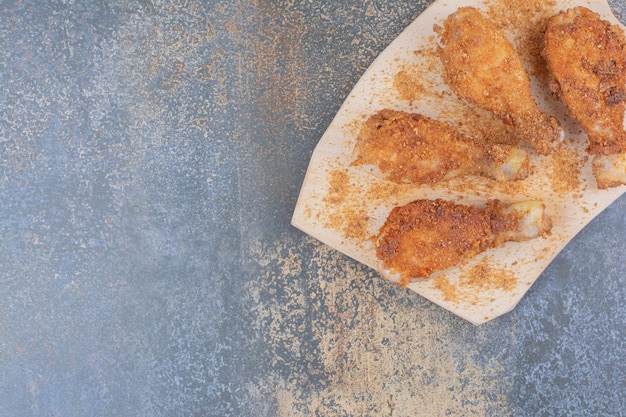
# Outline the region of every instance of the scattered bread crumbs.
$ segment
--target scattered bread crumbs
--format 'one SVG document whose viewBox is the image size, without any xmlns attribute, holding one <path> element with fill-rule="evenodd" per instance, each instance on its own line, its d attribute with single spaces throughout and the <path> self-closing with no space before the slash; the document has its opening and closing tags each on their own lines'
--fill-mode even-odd
<svg viewBox="0 0 626 417">
<path fill-rule="evenodd" d="M 355 211 L 353 216 L 347 219 L 343 228 L 343 233 L 344 237 L 361 241 L 368 239 L 367 229 L 368 223 L 368 218 L 366 210 L 360 209 Z"/>
<path fill-rule="evenodd" d="M 442 94 L 439 90 L 441 86 L 441 82 L 440 75 L 442 71 L 441 63 L 436 55 L 435 42 L 433 39 L 433 47 L 414 51 L 415 55 L 419 56 L 422 65 L 418 67 L 412 66 L 408 68 L 401 68 L 394 78 L 393 82 L 393 86 L 398 94 L 399 98 L 412 104 L 417 101 L 427 98 L 433 98 L 442 99 Z"/>
<path fill-rule="evenodd" d="M 345 170 L 335 169 L 329 173 L 329 186 L 328 191 L 323 200 L 328 209 L 323 213 L 318 213 L 318 217 L 322 215 L 327 217 L 323 219 L 325 226 L 341 232 L 344 238 L 352 239 L 363 242 L 369 238 L 367 230 L 369 217 L 365 206 L 353 197 L 360 195 L 360 187 L 351 183 L 349 173 Z"/>
<path fill-rule="evenodd" d="M 443 295 L 445 301 L 458 302 L 458 296 L 456 287 L 450 283 L 450 281 L 444 276 L 438 276 L 434 278 L 433 283 L 434 288 L 440 290 Z"/>
<path fill-rule="evenodd" d="M 374 183 L 368 188 L 363 196 L 369 200 L 390 201 L 395 201 L 401 194 L 413 186 L 409 184 L 400 184 L 388 182 L 382 182 L 380 183 Z"/>
<path fill-rule="evenodd" d="M 460 279 L 460 286 L 477 288 L 483 290 L 499 289 L 505 291 L 511 291 L 517 286 L 518 280 L 512 272 L 506 269 L 494 268 L 490 265 L 488 261 L 484 259 L 484 261 L 473 267 L 465 274 Z"/>
<path fill-rule="evenodd" d="M 571 192 L 577 190 L 581 187 L 580 172 L 588 157 L 579 155 L 577 151 L 562 144 L 558 150 L 545 158 L 545 163 L 548 168 L 544 173 L 550 180 L 551 185 L 554 190 L 559 193 Z"/>
<path fill-rule="evenodd" d="M 362 201 L 397 201 L 404 194 L 411 191 L 411 184 L 398 184 L 387 182 L 375 182 L 369 185 L 358 185 L 354 184 L 347 169 L 334 169 L 329 172 L 329 186 L 326 194 L 322 199 L 325 205 L 325 210 L 317 213 L 317 220 L 322 221 L 325 227 L 341 232 L 343 238 L 349 239 L 359 242 L 363 242 L 371 238 L 370 225 L 371 217 L 367 210 L 367 206 Z"/>
<path fill-rule="evenodd" d="M 419 77 L 417 73 L 411 73 L 405 70 L 402 70 L 395 76 L 393 86 L 398 93 L 401 99 L 412 103 L 426 96 L 429 96 L 433 94 L 426 86 L 419 81 Z"/>
<path fill-rule="evenodd" d="M 492 260 L 487 258 L 463 273 L 459 278 L 457 282 L 453 284 L 448 278 L 442 275 L 436 276 L 433 280 L 433 286 L 441 292 L 445 301 L 456 303 L 461 302 L 475 305 L 482 301 L 484 303 L 494 302 L 496 298 L 489 298 L 485 299 L 484 294 L 487 291 L 499 290 L 509 292 L 513 291 L 518 285 L 518 280 L 512 271 L 502 268 L 495 268 L 491 266 Z"/>
<path fill-rule="evenodd" d="M 344 170 L 333 170 L 330 174 L 328 193 L 323 200 L 327 205 L 338 205 L 342 204 L 350 193 L 350 187 L 351 189 L 348 173 Z"/>
<path fill-rule="evenodd" d="M 358 118 L 342 126 L 342 130 L 347 137 L 356 137 L 362 128 L 363 123 L 369 115 L 363 115 L 362 119 Z"/>
<path fill-rule="evenodd" d="M 396 302 L 392 313 L 381 300 L 389 296 L 387 285 L 375 285 L 363 279 L 364 269 L 358 266 L 345 267 L 341 255 L 326 245 L 312 245 L 311 253 L 304 257 L 284 235 L 273 239 L 253 241 L 247 250 L 247 258 L 258 264 L 259 279 L 246 281 L 242 297 L 257 308 L 242 313 L 275 366 L 256 384 L 247 384 L 241 388 L 251 398 L 265 404 L 271 402 L 275 411 L 257 414 L 295 417 L 324 416 L 484 416 L 497 409 L 502 415 L 509 415 L 508 400 L 514 382 L 510 371 L 504 366 L 506 354 L 497 352 L 491 356 L 487 367 L 483 356 L 476 354 L 476 347 L 467 344 L 459 346 L 455 337 L 441 337 L 459 330 L 458 323 L 424 300 Z M 289 374 L 281 372 L 280 364 L 309 354 L 328 377 L 328 384 L 311 391 L 294 382 L 311 378 L 310 366 L 295 367 Z M 315 275 L 303 285 L 284 285 L 284 280 L 298 280 L 304 269 Z M 314 329 L 312 343 L 302 345 L 302 322 Z M 464 349 L 463 357 L 459 357 L 459 349 Z M 329 273 L 340 269 L 342 274 Z"/>
</svg>

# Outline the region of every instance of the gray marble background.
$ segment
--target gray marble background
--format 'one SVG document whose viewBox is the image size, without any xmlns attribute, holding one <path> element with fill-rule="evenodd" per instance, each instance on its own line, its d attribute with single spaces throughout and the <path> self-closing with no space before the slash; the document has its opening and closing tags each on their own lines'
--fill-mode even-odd
<svg viewBox="0 0 626 417">
<path fill-rule="evenodd" d="M 374 59 L 424 8 L 429 1 L 240 1 L 213 2 L 81 1 L 0 1 L 0 416 L 552 416 L 626 416 L 625 278 L 626 274 L 626 198 L 622 197 L 585 228 L 552 263 L 513 312 L 477 328 L 408 291 L 391 285 L 373 272 L 292 228 L 289 222 L 312 150 L 356 81 Z M 612 1 L 616 14 L 624 16 L 626 5 Z"/>
</svg>

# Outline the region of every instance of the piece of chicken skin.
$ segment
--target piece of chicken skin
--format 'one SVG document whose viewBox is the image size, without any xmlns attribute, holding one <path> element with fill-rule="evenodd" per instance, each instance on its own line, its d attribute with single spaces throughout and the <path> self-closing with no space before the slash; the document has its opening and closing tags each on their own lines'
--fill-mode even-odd
<svg viewBox="0 0 626 417">
<path fill-rule="evenodd" d="M 569 113 L 580 125 L 589 138 L 589 152 L 596 155 L 593 161 L 593 171 L 597 181 L 598 188 L 606 188 L 626 183 L 626 125 L 626 38 L 620 27 L 600 18 L 598 14 L 584 7 L 577 7 L 559 13 L 549 19 L 544 36 L 544 48 L 542 53 L 552 76 L 551 88 L 565 103 Z"/>
<path fill-rule="evenodd" d="M 545 207 L 541 202 L 527 201 L 506 205 L 497 200 L 488 200 L 484 208 L 468 205 L 462 205 L 440 199 L 434 200 L 418 200 L 392 210 L 376 238 L 376 254 L 385 270 L 398 275 L 400 284 L 407 285 L 414 279 L 426 278 L 433 273 L 456 266 L 486 250 L 500 245 L 507 241 L 521 241 L 536 238 L 550 232 L 552 225 L 550 218 L 545 214 Z"/>
<path fill-rule="evenodd" d="M 457 130 L 443 123 L 420 114 L 384 109 L 369 117 L 358 135 L 354 150 L 355 158 L 352 164 L 375 169 L 373 172 L 392 182 L 405 183 L 431 184 L 458 176 L 471 175 L 480 175 L 499 181 L 508 181 L 526 178 L 529 172 L 529 158 L 526 150 L 508 145 L 480 145 L 463 137 Z"/>
<path fill-rule="evenodd" d="M 523 66 L 521 59 L 501 29 L 473 7 L 462 7 L 446 18 L 441 36 L 439 55 L 444 67 L 445 82 L 456 94 L 471 104 L 492 113 L 506 124 L 514 127 L 519 136 L 529 143 L 539 154 L 548 154 L 561 139 L 562 131 L 557 120 L 541 111 L 537 106 L 531 92 L 530 79 Z"/>
</svg>

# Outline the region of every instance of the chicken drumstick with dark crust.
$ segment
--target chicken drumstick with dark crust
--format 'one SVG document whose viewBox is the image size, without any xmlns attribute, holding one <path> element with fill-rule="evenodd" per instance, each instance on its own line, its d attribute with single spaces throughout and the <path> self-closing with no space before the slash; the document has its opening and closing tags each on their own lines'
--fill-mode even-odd
<svg viewBox="0 0 626 417">
<path fill-rule="evenodd" d="M 376 240 L 376 251 L 384 269 L 400 275 L 400 284 L 407 285 L 413 279 L 424 278 L 437 271 L 455 266 L 486 250 L 500 245 L 507 241 L 521 241 L 535 238 L 550 232 L 552 225 L 550 218 L 545 214 L 545 205 L 536 201 L 527 201 L 506 205 L 497 200 L 489 200 L 484 208 L 457 204 L 444 200 L 417 200 L 401 207 L 394 208 L 381 228 Z"/>
<path fill-rule="evenodd" d="M 599 15 L 584 7 L 577 7 L 558 13 L 549 20 L 545 31 L 543 55 L 552 76 L 551 88 L 562 100 L 566 105 L 570 115 L 579 123 L 589 139 L 589 152 L 596 155 L 593 161 L 593 171 L 600 189 L 626 183 L 626 42 L 626 38 L 621 28 L 601 19 Z"/>
</svg>

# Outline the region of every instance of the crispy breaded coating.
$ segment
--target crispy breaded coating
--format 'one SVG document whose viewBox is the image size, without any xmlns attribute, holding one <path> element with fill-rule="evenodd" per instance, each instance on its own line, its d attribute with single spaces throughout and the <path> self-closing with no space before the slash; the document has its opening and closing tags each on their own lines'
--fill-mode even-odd
<svg viewBox="0 0 626 417">
<path fill-rule="evenodd" d="M 556 119 L 547 115 L 538 108 L 531 92 L 530 79 L 523 66 L 521 59 L 501 29 L 473 7 L 462 7 L 445 19 L 439 52 L 444 68 L 445 82 L 455 93 L 468 102 L 478 107 L 491 112 L 505 123 L 514 127 L 519 136 L 531 144 L 538 153 L 547 154 L 560 139 L 562 132 Z"/>
<path fill-rule="evenodd" d="M 604 155 L 626 152 L 626 133 L 624 127 L 624 115 L 626 108 L 626 39 L 621 28 L 601 19 L 599 15 L 584 7 L 577 7 L 558 13 L 549 20 L 545 31 L 543 55 L 553 79 L 551 87 L 566 105 L 570 114 L 581 126 L 588 136 L 590 144 L 589 149 L 590 153 Z"/>
<path fill-rule="evenodd" d="M 528 175 L 529 167 L 528 154 L 522 149 L 507 145 L 480 145 L 462 136 L 456 129 L 434 119 L 415 113 L 410 113 L 385 109 L 369 117 L 362 127 L 354 149 L 355 159 L 351 165 L 370 166 L 376 167 L 383 178 L 398 183 L 414 183 L 431 184 L 459 176 L 474 174 L 483 176 L 500 181 L 506 181 L 522 179 Z"/>
<path fill-rule="evenodd" d="M 529 201 L 506 205 L 497 200 L 487 201 L 485 209 L 469 205 L 462 205 L 440 199 L 435 200 L 417 200 L 401 207 L 394 208 L 381 228 L 376 240 L 376 252 L 384 268 L 394 273 L 399 273 L 401 284 L 406 285 L 413 279 L 424 278 L 435 272 L 455 266 L 488 249 L 493 248 L 507 241 L 520 241 L 535 238 L 550 232 L 552 226 L 550 218 L 545 214 L 545 207 L 541 202 Z"/>
</svg>

